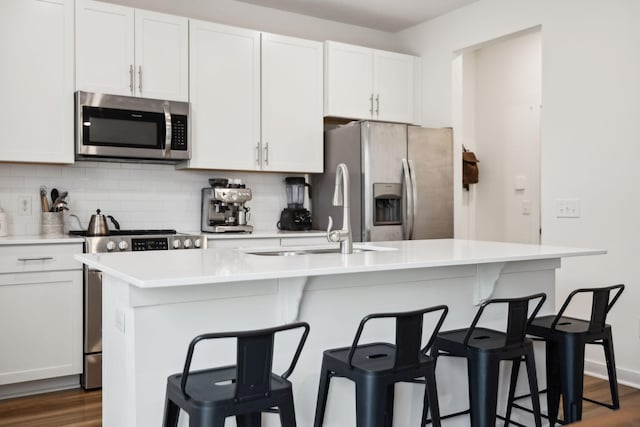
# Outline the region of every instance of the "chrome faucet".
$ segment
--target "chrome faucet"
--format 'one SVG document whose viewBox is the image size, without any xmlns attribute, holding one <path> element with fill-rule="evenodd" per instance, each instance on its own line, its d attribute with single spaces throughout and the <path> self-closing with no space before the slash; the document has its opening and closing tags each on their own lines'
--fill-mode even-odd
<svg viewBox="0 0 640 427">
<path fill-rule="evenodd" d="M 333 206 L 343 206 L 343 224 L 341 230 L 332 230 L 333 224 L 332 216 L 329 216 L 329 222 L 327 230 L 327 239 L 331 242 L 340 242 L 340 250 L 342 254 L 349 254 L 353 253 L 353 242 L 350 218 L 349 193 L 350 181 L 347 167 L 343 162 L 337 166 L 336 173 L 335 187 L 333 201 Z"/>
</svg>

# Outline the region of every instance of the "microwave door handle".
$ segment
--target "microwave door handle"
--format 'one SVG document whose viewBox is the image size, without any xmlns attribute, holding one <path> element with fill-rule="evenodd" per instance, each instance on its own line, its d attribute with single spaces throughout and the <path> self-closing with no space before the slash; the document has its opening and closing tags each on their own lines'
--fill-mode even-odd
<svg viewBox="0 0 640 427">
<path fill-rule="evenodd" d="M 172 136 L 172 129 L 171 114 L 168 103 L 163 106 L 165 121 L 165 139 L 164 144 L 162 148 L 163 153 L 163 157 L 167 156 L 171 146 Z"/>
</svg>

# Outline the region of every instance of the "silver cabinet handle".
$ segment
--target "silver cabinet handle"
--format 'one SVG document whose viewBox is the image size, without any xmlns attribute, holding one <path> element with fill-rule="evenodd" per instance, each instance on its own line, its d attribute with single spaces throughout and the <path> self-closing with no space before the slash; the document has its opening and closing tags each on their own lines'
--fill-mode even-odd
<svg viewBox="0 0 640 427">
<path fill-rule="evenodd" d="M 375 111 L 377 116 L 379 116 L 379 99 L 380 97 L 378 93 L 376 96 L 376 109 Z"/>
<path fill-rule="evenodd" d="M 139 86 L 138 84 L 139 93 L 142 94 L 142 69 L 139 65 L 138 74 Z"/>
<path fill-rule="evenodd" d="M 256 145 L 256 165 L 259 166 L 261 162 L 260 159 L 260 151 L 261 153 L 260 146 L 260 141 L 258 141 Z"/>
<path fill-rule="evenodd" d="M 134 71 L 133 64 L 130 64 L 129 70 L 130 80 L 130 91 L 133 96 L 134 90 L 134 75 L 133 77 Z"/>
<path fill-rule="evenodd" d="M 406 196 L 406 211 L 403 216 L 404 230 L 403 240 L 410 240 L 413 232 L 412 228 L 413 226 L 413 217 L 412 219 L 413 211 L 413 188 L 409 168 L 409 164 L 407 160 L 403 158 L 402 163 L 404 182 L 404 189 Z"/>
<path fill-rule="evenodd" d="M 49 257 L 51 256 L 47 257 L 36 257 L 22 258 L 18 258 L 18 261 L 24 262 L 33 261 L 40 261 L 53 260 L 53 257 Z"/>
<path fill-rule="evenodd" d="M 374 96 L 372 92 L 371 95 L 369 99 L 370 103 L 370 110 L 369 110 L 371 115 L 373 116 L 374 112 L 373 102 L 374 98 Z"/>
<path fill-rule="evenodd" d="M 267 142 L 265 143 L 264 154 L 264 163 L 265 165 L 269 165 L 269 143 Z"/>
</svg>

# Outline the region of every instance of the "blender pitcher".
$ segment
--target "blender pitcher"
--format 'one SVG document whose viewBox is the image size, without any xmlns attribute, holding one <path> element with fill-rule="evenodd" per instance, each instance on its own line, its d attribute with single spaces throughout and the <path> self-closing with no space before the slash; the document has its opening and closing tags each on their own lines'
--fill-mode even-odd
<svg viewBox="0 0 640 427">
<path fill-rule="evenodd" d="M 285 177 L 287 203 L 287 207 L 281 212 L 280 221 L 276 224 L 279 230 L 301 231 L 310 230 L 312 227 L 310 212 L 304 208 L 305 194 L 305 187 L 309 187 L 309 196 L 311 199 L 311 186 L 305 182 L 305 177 Z"/>
<path fill-rule="evenodd" d="M 286 184 L 287 206 L 290 209 L 303 209 L 304 203 L 305 187 L 309 187 L 309 194 L 311 199 L 311 185 L 305 182 L 305 178 L 301 177 L 288 177 L 284 179 Z"/>
</svg>

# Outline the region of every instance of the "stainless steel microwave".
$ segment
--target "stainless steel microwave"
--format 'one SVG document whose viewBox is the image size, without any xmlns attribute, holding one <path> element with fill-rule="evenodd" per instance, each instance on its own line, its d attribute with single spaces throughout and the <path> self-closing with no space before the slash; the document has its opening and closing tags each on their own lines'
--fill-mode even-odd
<svg viewBox="0 0 640 427">
<path fill-rule="evenodd" d="M 75 95 L 76 160 L 130 160 L 176 162 L 192 158 L 188 132 L 189 126 L 189 103 L 94 93 L 78 91 Z"/>
</svg>

